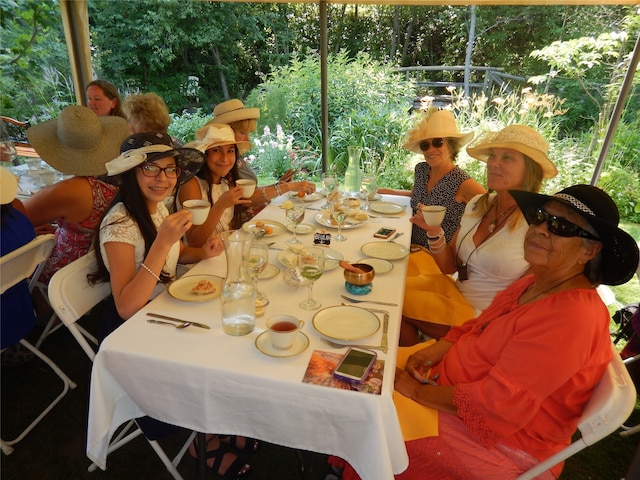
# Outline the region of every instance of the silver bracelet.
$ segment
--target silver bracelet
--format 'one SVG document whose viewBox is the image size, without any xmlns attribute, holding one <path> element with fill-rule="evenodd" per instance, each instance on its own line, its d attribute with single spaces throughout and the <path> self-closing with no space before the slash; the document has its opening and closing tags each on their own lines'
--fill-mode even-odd
<svg viewBox="0 0 640 480">
<path fill-rule="evenodd" d="M 273 185 L 275 186 L 274 187 L 277 193 L 277 196 L 281 196 L 282 194 L 281 189 L 280 191 L 280 187 L 278 183 L 277 183 Z"/>
<path fill-rule="evenodd" d="M 160 277 L 153 272 L 150 268 L 143 263 L 141 263 L 141 267 L 142 267 L 159 282 L 161 282 L 161 281 Z"/>
<path fill-rule="evenodd" d="M 262 191 L 262 196 L 264 200 L 265 203 L 270 203 L 270 201 L 267 196 L 266 191 L 266 187 L 264 187 L 260 190 Z"/>
</svg>

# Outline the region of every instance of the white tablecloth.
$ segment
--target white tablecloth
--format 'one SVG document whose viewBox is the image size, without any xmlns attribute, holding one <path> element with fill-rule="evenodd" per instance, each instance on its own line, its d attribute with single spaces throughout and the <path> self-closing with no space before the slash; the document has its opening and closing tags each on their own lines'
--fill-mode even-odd
<svg viewBox="0 0 640 480">
<path fill-rule="evenodd" d="M 281 445 L 339 456 L 346 459 L 364 479 L 390 478 L 406 469 L 408 460 L 392 397 L 394 375 L 407 259 L 393 261 L 393 270 L 375 277 L 371 294 L 361 297 L 397 303 L 399 307 L 382 307 L 371 304 L 362 305 L 390 310 L 389 354 L 378 353 L 385 363 L 382 395 L 375 395 L 303 383 L 302 379 L 313 350 L 332 351 L 312 325 L 313 311 L 301 310 L 297 304 L 306 297 L 306 286 L 296 289 L 285 284 L 280 274 L 270 280 L 261 280 L 259 287 L 271 299 L 265 316 L 257 318 L 255 331 L 246 336 L 234 337 L 222 333 L 220 299 L 200 304 L 176 300 L 165 291 L 104 341 L 95 360 L 92 373 L 87 448 L 89 458 L 105 469 L 108 442 L 116 428 L 127 420 L 145 415 L 201 432 L 245 435 Z M 255 346 L 255 338 L 265 330 L 265 319 L 275 314 L 293 314 L 306 321 L 303 331 L 310 339 L 310 346 L 301 355 L 285 358 L 274 358 L 263 354 Z M 371 219 L 371 223 L 345 231 L 347 242 L 332 242 L 331 247 L 353 262 L 363 257 L 359 246 L 374 240 L 373 233 L 382 226 L 390 226 L 405 234 L 395 241 L 408 246 L 411 232 L 408 207 L 402 216 Z M 314 296 L 325 307 L 341 304 L 340 294 L 346 294 L 342 270 L 338 267 L 325 273 L 314 285 Z M 201 322 L 212 326 L 211 330 L 192 327 L 183 330 L 146 323 L 145 312 L 155 312 Z M 188 274 L 209 273 L 224 276 L 226 264 L 223 256 L 198 263 Z M 259 218 L 286 223 L 284 210 L 278 207 L 286 197 L 281 197 L 260 213 Z M 291 233 L 286 232 L 270 239 L 283 248 Z M 382 330 L 362 343 L 379 344 Z M 312 245 L 313 234 L 298 236 L 305 245 Z M 384 197 L 389 200 L 408 205 L 408 197 Z M 282 268 L 276 257 L 278 251 L 270 250 L 270 262 Z M 314 210 L 308 210 L 305 223 L 314 224 Z M 324 203 L 323 199 L 306 206 L 317 207 Z"/>
</svg>

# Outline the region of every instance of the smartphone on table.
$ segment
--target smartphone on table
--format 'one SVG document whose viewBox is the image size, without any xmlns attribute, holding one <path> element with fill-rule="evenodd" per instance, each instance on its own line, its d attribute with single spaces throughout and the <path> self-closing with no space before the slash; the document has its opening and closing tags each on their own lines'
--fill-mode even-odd
<svg viewBox="0 0 640 480">
<path fill-rule="evenodd" d="M 381 227 L 375 234 L 374 232 L 374 237 L 378 238 L 387 239 L 391 237 L 396 231 L 396 229 L 395 228 L 385 227 Z"/>
<path fill-rule="evenodd" d="M 359 383 L 366 379 L 377 359 L 377 354 L 373 351 L 357 347 L 350 347 L 341 361 L 334 370 L 333 375 L 337 378 L 352 382 Z"/>
</svg>

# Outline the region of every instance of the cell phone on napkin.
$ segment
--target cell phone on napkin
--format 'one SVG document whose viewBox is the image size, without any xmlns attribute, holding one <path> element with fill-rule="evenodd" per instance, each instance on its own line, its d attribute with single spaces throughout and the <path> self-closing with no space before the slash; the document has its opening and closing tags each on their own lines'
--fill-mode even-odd
<svg viewBox="0 0 640 480">
<path fill-rule="evenodd" d="M 359 383 L 366 379 L 377 359 L 377 354 L 373 351 L 357 347 L 350 347 L 341 361 L 333 372 L 334 376 L 343 380 Z"/>
</svg>

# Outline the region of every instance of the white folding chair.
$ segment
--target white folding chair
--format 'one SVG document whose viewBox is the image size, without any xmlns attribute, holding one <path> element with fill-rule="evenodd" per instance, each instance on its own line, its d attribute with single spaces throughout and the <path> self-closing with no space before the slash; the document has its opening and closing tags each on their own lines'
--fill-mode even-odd
<svg viewBox="0 0 640 480">
<path fill-rule="evenodd" d="M 57 271 L 50 280 L 48 289 L 49 301 L 56 314 L 78 342 L 93 363 L 96 352 L 87 340 L 88 333 L 78 325 L 77 321 L 96 305 L 109 296 L 110 292 L 110 287 L 108 283 L 89 284 L 87 274 L 94 271 L 96 263 L 95 253 L 92 251 Z M 196 433 L 192 433 L 173 459 L 169 458 L 157 441 L 150 440 L 145 438 L 175 480 L 183 480 L 176 468 L 182 459 Z M 143 433 L 132 419 L 112 440 L 108 449 L 109 454 Z M 97 464 L 91 464 L 88 471 L 93 471 L 97 468 Z"/>
<path fill-rule="evenodd" d="M 630 426 L 623 424 L 621 426 L 622 430 L 619 435 L 626 437 L 640 432 L 640 423 L 634 426 Z M 640 354 L 632 357 L 627 358 L 622 362 L 627 366 L 640 360 Z"/>
<path fill-rule="evenodd" d="M 50 234 L 38 236 L 33 240 L 25 245 L 5 255 L 0 258 L 0 295 L 21 281 L 31 277 L 28 289 L 32 290 L 36 278 L 53 248 L 55 241 L 55 235 Z M 14 440 L 0 440 L 1 448 L 4 454 L 8 455 L 14 451 L 12 446 L 22 440 L 66 394 L 69 390 L 75 388 L 76 384 L 49 358 L 23 338 L 18 342 L 50 367 L 53 371 L 63 382 L 63 390 Z M 8 318 L 3 321 L 10 321 Z"/>
<path fill-rule="evenodd" d="M 629 416 L 633 410 L 636 402 L 636 390 L 629 374 L 618 352 L 612 343 L 613 357 L 602 378 L 595 388 L 590 399 L 586 404 L 578 425 L 581 434 L 580 438 L 556 454 L 542 462 L 518 477 L 517 480 L 530 480 L 570 457 L 588 446 L 592 445 L 617 430 Z"/>
</svg>

